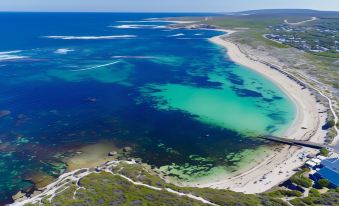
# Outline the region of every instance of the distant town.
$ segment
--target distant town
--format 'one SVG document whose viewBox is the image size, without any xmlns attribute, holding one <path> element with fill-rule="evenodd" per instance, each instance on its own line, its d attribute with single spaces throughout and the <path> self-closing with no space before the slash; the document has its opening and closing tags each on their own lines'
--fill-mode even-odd
<svg viewBox="0 0 339 206">
<path fill-rule="evenodd" d="M 311 22 L 300 25 L 296 24 L 288 23 L 286 21 L 282 24 L 268 27 L 270 33 L 265 35 L 265 37 L 271 40 L 297 48 L 302 50 L 306 52 L 317 53 L 327 53 L 338 54 L 339 50 L 339 46 L 338 25 L 334 22 L 327 23 L 323 23 L 318 21 L 314 21 L 315 23 Z"/>
</svg>

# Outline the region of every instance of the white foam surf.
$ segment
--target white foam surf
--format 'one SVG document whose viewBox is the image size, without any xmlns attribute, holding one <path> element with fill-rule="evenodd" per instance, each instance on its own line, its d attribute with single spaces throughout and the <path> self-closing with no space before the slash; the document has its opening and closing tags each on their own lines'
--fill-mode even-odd
<svg viewBox="0 0 339 206">
<path fill-rule="evenodd" d="M 0 52 L 0 55 L 4 55 L 18 53 L 23 51 L 21 50 L 15 50 L 11 51 L 6 51 Z"/>
<path fill-rule="evenodd" d="M 153 27 L 153 29 L 163 29 L 168 27 L 166 26 L 155 26 L 157 27 Z"/>
<path fill-rule="evenodd" d="M 71 40 L 94 40 L 111 39 L 125 39 L 134 38 L 138 37 L 135 35 L 113 35 L 111 36 L 44 36 L 44 38 L 56 39 Z"/>
<path fill-rule="evenodd" d="M 177 38 L 175 39 L 188 40 L 193 40 L 191 39 L 198 40 L 205 40 L 209 38 L 193 38 L 187 37 L 185 38 Z"/>
<path fill-rule="evenodd" d="M 109 26 L 113 28 L 124 29 L 135 29 L 150 28 L 154 29 L 155 28 L 166 28 L 165 26 L 155 25 L 151 25 L 135 24 L 130 24 L 126 25 L 122 25 L 114 26 Z"/>
<path fill-rule="evenodd" d="M 115 21 L 118 23 L 155 23 L 160 22 L 160 23 L 163 21 L 157 21 L 145 20 L 141 20 L 139 21 Z"/>
<path fill-rule="evenodd" d="M 110 58 L 115 59 L 153 59 L 157 57 L 152 56 L 113 56 Z"/>
<path fill-rule="evenodd" d="M 87 68 L 74 70 L 68 70 L 71 71 L 75 72 L 79 71 L 83 71 L 96 69 L 112 65 L 119 63 L 121 61 L 116 61 L 114 62 L 113 62 L 106 64 L 95 66 Z"/>
<path fill-rule="evenodd" d="M 189 24 L 199 22 L 197 21 L 190 21 L 186 20 L 188 21 L 182 20 L 183 21 L 177 20 L 178 21 L 174 20 L 164 20 L 157 18 L 148 18 L 150 19 L 146 19 L 145 21 L 152 22 L 160 22 L 167 23 L 182 24 Z"/>
<path fill-rule="evenodd" d="M 180 33 L 176 34 L 167 36 L 170 37 L 175 37 L 184 36 L 186 34 Z"/>
<path fill-rule="evenodd" d="M 56 54 L 66 54 L 70 52 L 73 52 L 75 50 L 66 48 L 60 48 L 62 49 L 58 49 L 53 52 Z"/>
<path fill-rule="evenodd" d="M 13 60 L 24 59 L 28 57 L 23 56 L 9 55 L 0 55 L 0 61 L 4 61 Z"/>
<path fill-rule="evenodd" d="M 138 21 L 117 21 L 115 22 L 122 23 L 147 23 L 151 22 L 160 23 L 167 23 L 180 24 L 184 24 L 195 23 L 199 21 L 186 21 L 182 20 L 182 21 L 177 20 L 179 21 L 171 20 L 164 20 L 156 18 L 151 18 L 147 19 Z"/>
<path fill-rule="evenodd" d="M 13 51 L 8 51 L 0 52 L 0 61 L 6 61 L 15 60 L 29 58 L 26 56 L 14 55 L 12 54 L 16 54 L 22 52 L 21 50 L 15 50 Z"/>
</svg>

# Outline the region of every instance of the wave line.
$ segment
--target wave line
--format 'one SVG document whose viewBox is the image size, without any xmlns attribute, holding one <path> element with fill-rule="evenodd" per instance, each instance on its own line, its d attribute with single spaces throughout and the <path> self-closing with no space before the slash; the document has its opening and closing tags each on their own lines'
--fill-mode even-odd
<svg viewBox="0 0 339 206">
<path fill-rule="evenodd" d="M 88 68 L 73 70 L 68 70 L 70 71 L 74 71 L 72 72 L 78 71 L 82 71 L 95 69 L 105 67 L 107 66 L 116 64 L 120 62 L 121 61 L 116 61 L 111 63 L 110 63 L 96 66 Z"/>
</svg>

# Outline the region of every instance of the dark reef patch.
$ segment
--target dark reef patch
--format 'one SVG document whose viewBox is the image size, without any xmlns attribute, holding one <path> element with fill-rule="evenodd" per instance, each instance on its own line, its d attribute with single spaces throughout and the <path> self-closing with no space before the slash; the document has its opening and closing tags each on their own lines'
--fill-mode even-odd
<svg viewBox="0 0 339 206">
<path fill-rule="evenodd" d="M 234 87 L 231 88 L 235 91 L 238 96 L 243 97 L 262 97 L 262 94 L 259 92 L 247 89 L 241 89 Z"/>
</svg>

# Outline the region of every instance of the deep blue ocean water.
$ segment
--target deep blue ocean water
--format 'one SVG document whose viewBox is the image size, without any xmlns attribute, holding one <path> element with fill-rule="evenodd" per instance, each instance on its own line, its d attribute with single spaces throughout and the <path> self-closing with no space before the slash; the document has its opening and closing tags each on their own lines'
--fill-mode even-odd
<svg viewBox="0 0 339 206">
<path fill-rule="evenodd" d="M 227 59 L 224 49 L 210 43 L 207 39 L 223 33 L 218 31 L 170 29 L 164 27 L 171 23 L 158 21 L 144 21 L 144 19 L 183 16 L 206 16 L 206 14 L 168 14 L 92 13 L 0 13 L 1 30 L 0 39 L 0 202 L 8 200 L 16 191 L 30 187 L 32 183 L 27 181 L 32 173 L 42 173 L 56 177 L 65 170 L 65 166 L 57 155 L 66 152 L 70 149 L 104 140 L 112 140 L 118 147 L 133 146 L 133 156 L 142 158 L 144 162 L 160 167 L 168 165 L 176 165 L 175 169 L 191 168 L 182 172 L 187 174 L 207 174 L 215 166 L 230 167 L 235 166 L 243 157 L 231 158 L 236 154 L 250 150 L 254 150 L 268 144 L 254 137 L 260 134 L 277 132 L 286 128 L 292 121 L 294 116 L 293 105 L 280 90 L 271 83 L 257 74 L 239 66 Z M 207 109 L 224 104 L 240 112 L 239 116 L 232 118 L 234 114 L 226 110 L 221 114 L 232 117 L 224 119 L 217 115 L 218 111 Z M 247 108 L 256 108 L 256 113 L 246 113 L 248 117 L 241 115 Z M 249 131 L 243 132 L 236 126 L 242 123 Z M 231 103 L 234 98 L 245 101 Z M 259 115 L 256 122 L 251 120 Z M 235 118 L 237 122 L 228 122 Z"/>
</svg>

